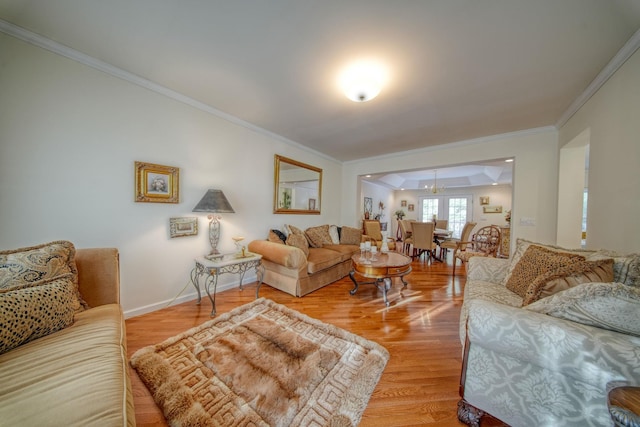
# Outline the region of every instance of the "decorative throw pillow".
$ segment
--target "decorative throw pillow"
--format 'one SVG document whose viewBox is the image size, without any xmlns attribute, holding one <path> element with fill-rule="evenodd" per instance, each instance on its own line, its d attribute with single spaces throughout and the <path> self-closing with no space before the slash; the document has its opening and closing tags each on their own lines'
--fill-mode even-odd
<svg viewBox="0 0 640 427">
<path fill-rule="evenodd" d="M 525 307 L 524 309 L 583 324 L 632 335 L 640 336 L 640 289 L 620 283 L 607 283 L 593 282 L 579 285 L 538 301 Z"/>
<path fill-rule="evenodd" d="M 530 245 L 519 260 L 506 284 L 506 288 L 524 298 L 529 287 L 537 277 L 553 271 L 557 271 L 573 262 L 584 261 L 584 257 L 580 255 L 552 251 L 543 247 L 535 245 Z"/>
<path fill-rule="evenodd" d="M 537 277 L 530 285 L 523 299 L 523 307 L 538 300 L 583 283 L 594 282 L 613 282 L 613 259 L 601 259 L 594 261 L 589 261 L 573 262 L 556 270 L 548 272 Z"/>
<path fill-rule="evenodd" d="M 73 304 L 76 313 L 88 307 L 81 297 L 78 288 L 78 274 L 75 262 L 75 246 L 69 241 L 54 241 L 40 245 L 4 251 L 0 251 L 0 289 L 9 290 L 31 283 L 54 278 L 70 274 L 76 298 Z"/>
<path fill-rule="evenodd" d="M 286 231 L 288 235 L 295 234 L 304 236 L 304 231 L 292 225 L 288 224 L 286 224 L 285 227 L 285 231 Z"/>
<path fill-rule="evenodd" d="M 305 234 L 309 242 L 311 247 L 318 248 L 322 248 L 324 244 L 332 244 L 332 240 L 329 231 L 329 225 L 321 225 L 323 226 L 310 227 L 305 230 Z"/>
<path fill-rule="evenodd" d="M 309 254 L 309 245 L 307 240 L 304 235 L 296 234 L 290 234 L 287 239 L 286 243 L 287 245 L 296 247 L 302 250 L 307 258 Z"/>
<path fill-rule="evenodd" d="M 283 240 L 278 233 L 280 233 L 282 233 L 277 230 L 271 230 L 270 229 L 267 240 L 271 242 L 281 244 L 285 244 L 286 240 L 286 236 Z M 278 232 L 277 234 L 276 231 Z"/>
<path fill-rule="evenodd" d="M 359 245 L 362 239 L 362 230 L 353 227 L 343 226 L 342 228 L 341 226 L 340 244 L 355 245 Z"/>
<path fill-rule="evenodd" d="M 330 225 L 329 228 L 329 232 L 331 239 L 332 244 L 339 244 L 340 242 L 339 228 L 335 225 Z"/>
<path fill-rule="evenodd" d="M 613 258 L 614 262 L 613 268 L 614 272 L 614 281 L 630 286 L 640 287 L 640 253 L 620 254 L 613 251 L 601 250 L 597 253 L 602 256 Z"/>
<path fill-rule="evenodd" d="M 579 249 L 568 249 L 553 245 L 537 243 L 520 238 L 516 238 L 516 247 L 513 254 L 510 258 L 510 262 L 503 284 L 506 284 L 510 279 L 514 269 L 528 248 L 532 245 L 539 246 L 557 252 L 568 253 L 581 255 L 587 257 L 595 253 L 594 251 Z"/>
<path fill-rule="evenodd" d="M 0 354 L 8 351 L 30 341 L 47 335 L 71 325 L 74 319 L 74 301 L 77 302 L 73 280 L 73 274 L 65 274 L 56 278 L 26 283 L 11 289 L 0 289 L 0 338 Z"/>
</svg>

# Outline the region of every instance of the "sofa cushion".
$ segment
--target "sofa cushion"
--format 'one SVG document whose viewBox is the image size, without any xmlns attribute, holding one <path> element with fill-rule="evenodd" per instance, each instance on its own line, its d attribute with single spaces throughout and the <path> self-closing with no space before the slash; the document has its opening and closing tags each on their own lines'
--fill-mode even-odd
<svg viewBox="0 0 640 427">
<path fill-rule="evenodd" d="M 305 230 L 305 235 L 307 238 L 311 247 L 318 248 L 322 248 L 324 244 L 333 244 L 329 230 L 329 224 L 325 225 L 310 227 Z"/>
<path fill-rule="evenodd" d="M 50 334 L 66 327 L 73 323 L 76 299 L 73 281 L 73 275 L 71 273 L 51 279 L 47 279 L 22 285 L 22 287 L 9 290 L 0 289 L 0 348 L 0 354 L 33 340 Z"/>
<path fill-rule="evenodd" d="M 538 300 L 583 283 L 594 282 L 613 282 L 613 259 L 600 259 L 602 260 L 580 262 L 558 271 L 551 271 L 544 274 L 535 279 L 530 285 L 524 298 L 523 305 L 527 305 Z"/>
<path fill-rule="evenodd" d="M 586 258 L 591 255 L 595 254 L 596 251 L 577 249 L 568 249 L 553 245 L 537 243 L 520 238 L 516 239 L 516 247 L 510 259 L 510 264 L 503 282 L 505 286 L 512 274 L 514 269 L 528 248 L 532 245 L 536 245 L 555 252 L 560 252 L 580 255 Z"/>
<path fill-rule="evenodd" d="M 304 231 L 299 228 L 289 224 L 285 224 L 285 230 L 287 233 L 287 235 L 295 234 L 304 236 Z"/>
<path fill-rule="evenodd" d="M 601 256 L 613 258 L 614 262 L 613 268 L 614 272 L 614 281 L 630 286 L 640 287 L 640 253 L 622 254 L 613 251 L 605 250 L 601 250 L 597 252 Z"/>
<path fill-rule="evenodd" d="M 340 242 L 340 232 L 339 228 L 335 225 L 330 225 L 329 228 L 329 233 L 333 244 L 339 244 Z"/>
<path fill-rule="evenodd" d="M 290 246 L 297 247 L 295 248 L 301 249 L 305 256 L 308 257 L 309 253 L 309 244 L 305 236 L 300 234 L 290 234 L 287 238 L 286 244 Z"/>
<path fill-rule="evenodd" d="M 74 287 L 74 294 L 76 298 L 73 304 L 74 310 L 78 312 L 88 307 L 81 297 L 78 290 L 78 274 L 75 262 L 75 246 L 69 241 L 54 241 L 49 243 L 28 247 L 4 251 L 0 251 L 0 289 L 9 290 L 21 287 L 26 284 L 59 277 L 69 275 Z"/>
<path fill-rule="evenodd" d="M 362 230 L 352 227 L 345 226 L 341 227 L 340 240 L 340 244 L 353 245 L 359 245 L 362 239 Z"/>
<path fill-rule="evenodd" d="M 267 240 L 271 242 L 281 244 L 285 244 L 286 242 L 286 236 L 279 231 L 277 230 L 270 230 L 268 234 Z"/>
<path fill-rule="evenodd" d="M 303 267 L 306 262 L 306 256 L 303 251 L 292 246 L 286 245 L 275 244 L 266 240 L 255 240 L 249 243 L 248 248 L 250 252 L 261 254 L 264 260 L 277 264 L 282 265 L 283 267 L 297 270 Z"/>
<path fill-rule="evenodd" d="M 330 244 L 332 245 L 324 245 L 323 248 L 335 251 L 341 254 L 341 261 L 347 260 L 351 258 L 353 254 L 357 253 L 360 249 L 358 245 L 336 245 Z"/>
<path fill-rule="evenodd" d="M 0 356 L 0 401 L 0 417 L 3 425 L 14 426 L 116 426 L 135 425 L 135 417 L 128 379 L 125 324 L 120 307 L 116 304 L 107 304 L 76 314 L 73 325 L 39 339 L 30 342 Z"/>
<path fill-rule="evenodd" d="M 536 278 L 549 272 L 556 272 L 565 271 L 570 264 L 585 260 L 581 255 L 552 251 L 541 246 L 534 245 L 530 245 L 521 257 L 515 266 L 506 284 L 506 288 L 519 295 L 524 298 L 531 284 Z"/>
<path fill-rule="evenodd" d="M 619 283 L 611 283 L 593 282 L 579 285 L 566 290 L 528 305 L 525 309 L 559 318 L 635 336 L 640 336 L 640 289 Z"/>
<path fill-rule="evenodd" d="M 310 248 L 307 260 L 308 264 L 308 273 L 311 274 L 321 271 L 340 263 L 342 257 L 340 253 L 329 249 L 321 248 Z"/>
</svg>

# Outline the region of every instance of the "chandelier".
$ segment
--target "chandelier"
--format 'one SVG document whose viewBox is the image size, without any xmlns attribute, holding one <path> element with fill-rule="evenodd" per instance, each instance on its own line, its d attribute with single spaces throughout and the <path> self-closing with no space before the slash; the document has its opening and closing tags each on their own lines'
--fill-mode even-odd
<svg viewBox="0 0 640 427">
<path fill-rule="evenodd" d="M 429 192 L 433 194 L 436 194 L 444 192 L 445 188 L 444 186 L 438 186 L 437 183 L 437 170 L 434 170 L 434 181 L 433 185 L 429 186 L 430 185 L 425 185 L 425 189 Z"/>
</svg>

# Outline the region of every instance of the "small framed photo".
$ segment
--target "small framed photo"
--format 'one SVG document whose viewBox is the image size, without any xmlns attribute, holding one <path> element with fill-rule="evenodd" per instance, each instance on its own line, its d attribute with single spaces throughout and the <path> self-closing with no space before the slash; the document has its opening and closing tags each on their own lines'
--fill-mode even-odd
<svg viewBox="0 0 640 427">
<path fill-rule="evenodd" d="M 170 237 L 173 238 L 180 237 L 197 235 L 198 231 L 198 226 L 197 217 L 175 217 L 170 219 Z"/>
<path fill-rule="evenodd" d="M 401 207 L 406 207 L 407 205 L 407 200 L 401 200 Z"/>
<path fill-rule="evenodd" d="M 489 203 L 489 196 L 480 196 L 479 200 L 481 205 L 488 205 Z"/>
<path fill-rule="evenodd" d="M 502 213 L 502 206 L 484 206 L 483 209 L 483 213 Z"/>
<path fill-rule="evenodd" d="M 308 202 L 308 210 L 312 210 L 315 211 L 316 209 L 316 199 L 312 199 L 310 198 Z"/>
<path fill-rule="evenodd" d="M 409 204 L 408 207 L 408 211 L 410 212 L 412 212 L 416 209 L 415 208 L 414 204 Z"/>
<path fill-rule="evenodd" d="M 135 161 L 135 202 L 168 203 L 179 203 L 179 168 L 170 166 L 166 166 Z"/>
</svg>

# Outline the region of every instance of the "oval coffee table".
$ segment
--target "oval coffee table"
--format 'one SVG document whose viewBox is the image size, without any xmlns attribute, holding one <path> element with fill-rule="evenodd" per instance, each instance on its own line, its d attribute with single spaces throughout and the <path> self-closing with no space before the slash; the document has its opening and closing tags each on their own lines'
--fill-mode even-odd
<svg viewBox="0 0 640 427">
<path fill-rule="evenodd" d="M 411 258 L 396 252 L 379 253 L 374 261 L 362 259 L 360 254 L 356 254 L 352 256 L 352 268 L 349 275 L 355 286 L 350 292 L 351 296 L 357 292 L 359 285 L 366 284 L 373 284 L 383 292 L 384 301 L 386 306 L 390 304 L 387 298 L 387 293 L 391 286 L 393 277 L 399 277 L 405 288 L 408 283 L 404 280 L 404 276 L 408 274 L 412 271 L 411 264 Z M 358 282 L 355 277 L 356 274 L 374 280 L 366 282 Z"/>
</svg>

